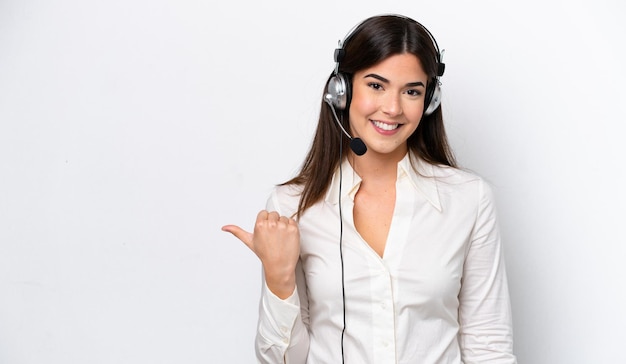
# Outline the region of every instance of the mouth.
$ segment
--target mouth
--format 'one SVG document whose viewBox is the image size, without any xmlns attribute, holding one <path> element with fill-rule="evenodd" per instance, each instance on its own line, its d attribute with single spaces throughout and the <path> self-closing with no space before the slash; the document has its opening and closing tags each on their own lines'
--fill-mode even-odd
<svg viewBox="0 0 626 364">
<path fill-rule="evenodd" d="M 371 120 L 371 121 L 376 128 L 387 132 L 395 130 L 401 126 L 401 124 L 395 123 L 387 123 L 375 120 Z"/>
</svg>

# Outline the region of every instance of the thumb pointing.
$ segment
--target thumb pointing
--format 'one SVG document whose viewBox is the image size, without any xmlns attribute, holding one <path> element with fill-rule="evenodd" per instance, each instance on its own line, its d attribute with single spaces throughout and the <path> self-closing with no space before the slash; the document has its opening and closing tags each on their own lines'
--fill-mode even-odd
<svg viewBox="0 0 626 364">
<path fill-rule="evenodd" d="M 245 244 L 249 248 L 254 251 L 252 244 L 252 240 L 253 234 L 244 230 L 238 226 L 234 225 L 224 225 L 221 230 L 227 232 L 231 233 L 233 235 Z"/>
</svg>

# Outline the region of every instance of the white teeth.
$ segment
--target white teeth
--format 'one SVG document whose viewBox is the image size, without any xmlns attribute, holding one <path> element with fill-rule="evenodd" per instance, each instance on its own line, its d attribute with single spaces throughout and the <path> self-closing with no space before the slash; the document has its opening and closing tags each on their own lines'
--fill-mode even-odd
<svg viewBox="0 0 626 364">
<path fill-rule="evenodd" d="M 384 123 L 377 121 L 373 121 L 374 125 L 378 128 L 389 131 L 394 130 L 400 125 L 398 124 L 390 124 Z"/>
</svg>

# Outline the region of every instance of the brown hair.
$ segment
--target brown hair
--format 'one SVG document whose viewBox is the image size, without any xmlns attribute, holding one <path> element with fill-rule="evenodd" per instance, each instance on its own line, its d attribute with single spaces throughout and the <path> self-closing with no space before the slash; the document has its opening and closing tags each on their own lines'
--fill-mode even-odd
<svg viewBox="0 0 626 364">
<path fill-rule="evenodd" d="M 346 75 L 351 79 L 354 73 L 375 65 L 393 55 L 408 53 L 416 56 L 421 62 L 423 69 L 429 77 L 428 86 L 437 81 L 438 57 L 437 50 L 429 32 L 419 23 L 409 18 L 393 15 L 384 15 L 369 18 L 362 22 L 346 39 L 343 47 L 345 54 L 339 65 L 338 71 Z M 310 149 L 297 175 L 281 185 L 302 185 L 303 187 L 296 216 L 300 216 L 303 212 L 321 199 L 329 187 L 334 173 L 341 161 L 341 150 L 347 150 L 349 141 L 338 127 L 328 104 L 322 99 L 319 119 L 315 135 Z M 417 129 L 407 140 L 408 150 L 428 163 L 456 167 L 456 162 L 448 142 L 444 127 L 441 106 L 431 114 L 423 117 Z M 339 113 L 344 127 L 349 133 L 349 106 Z M 334 76 L 334 72 L 329 77 L 326 84 Z"/>
</svg>

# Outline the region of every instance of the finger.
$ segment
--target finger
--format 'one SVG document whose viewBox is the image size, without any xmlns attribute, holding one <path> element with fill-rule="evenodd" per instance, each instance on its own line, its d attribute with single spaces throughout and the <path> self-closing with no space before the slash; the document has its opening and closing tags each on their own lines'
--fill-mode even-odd
<svg viewBox="0 0 626 364">
<path fill-rule="evenodd" d="M 268 216 L 268 211 L 266 210 L 261 210 L 257 215 L 257 221 L 262 220 L 267 220 Z"/>
<path fill-rule="evenodd" d="M 252 241 L 253 234 L 250 233 L 235 225 L 226 225 L 222 227 L 222 231 L 228 232 L 230 233 L 243 242 L 249 248 L 254 251 Z"/>
<path fill-rule="evenodd" d="M 275 211 L 273 211 L 268 213 L 267 219 L 270 220 L 276 221 L 280 219 L 280 215 Z"/>
</svg>

